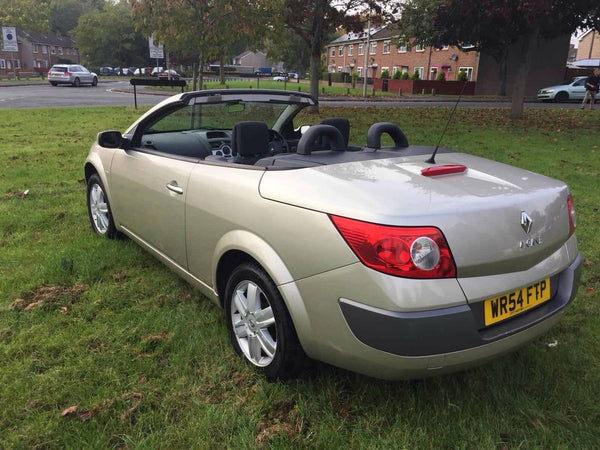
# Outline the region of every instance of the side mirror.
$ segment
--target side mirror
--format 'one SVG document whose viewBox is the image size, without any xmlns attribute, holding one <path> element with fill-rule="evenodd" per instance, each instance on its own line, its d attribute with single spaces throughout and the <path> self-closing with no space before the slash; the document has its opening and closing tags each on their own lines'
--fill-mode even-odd
<svg viewBox="0 0 600 450">
<path fill-rule="evenodd" d="M 98 133 L 97 139 L 98 143 L 101 147 L 108 148 L 118 148 L 122 147 L 124 139 L 119 131 L 109 130 L 111 131 L 105 131 Z"/>
</svg>

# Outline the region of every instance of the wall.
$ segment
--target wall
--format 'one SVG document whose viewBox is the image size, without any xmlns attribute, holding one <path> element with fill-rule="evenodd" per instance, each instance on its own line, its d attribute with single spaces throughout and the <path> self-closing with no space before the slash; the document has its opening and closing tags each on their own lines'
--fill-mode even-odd
<svg viewBox="0 0 600 450">
<path fill-rule="evenodd" d="M 454 81 L 415 80 L 398 80 L 390 79 L 388 82 L 388 92 L 397 92 L 400 88 L 404 94 L 421 94 L 424 89 L 425 94 L 431 94 L 434 88 L 436 94 L 441 95 L 459 95 L 465 83 Z M 476 82 L 468 82 L 463 91 L 463 95 L 473 95 L 475 91 Z M 377 92 L 382 90 L 383 80 L 379 79 L 374 79 L 374 87 Z"/>
<path fill-rule="evenodd" d="M 580 60 L 592 58 L 600 58 L 600 33 L 596 31 L 594 37 L 592 32 L 587 33 L 579 42 L 576 60 Z M 592 52 L 590 57 L 590 47 L 592 47 Z M 593 48 L 592 45 L 592 36 L 593 38 Z"/>
<path fill-rule="evenodd" d="M 563 80 L 569 48 L 570 36 L 566 35 L 553 39 L 539 41 L 530 65 L 525 94 L 527 96 L 535 96 L 538 90 L 543 87 L 553 85 Z M 499 73 L 498 64 L 491 56 L 481 53 L 479 67 L 479 71 L 475 93 L 479 95 L 498 95 L 499 79 Z M 507 96 L 512 94 L 512 86 L 515 80 L 514 74 L 518 55 L 519 43 L 509 47 L 509 58 L 507 68 Z"/>
</svg>

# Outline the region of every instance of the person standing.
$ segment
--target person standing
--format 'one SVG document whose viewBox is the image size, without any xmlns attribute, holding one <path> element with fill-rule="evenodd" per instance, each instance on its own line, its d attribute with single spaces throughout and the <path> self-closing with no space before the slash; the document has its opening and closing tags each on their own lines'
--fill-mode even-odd
<svg viewBox="0 0 600 450">
<path fill-rule="evenodd" d="M 592 110 L 599 87 L 600 83 L 600 69 L 595 69 L 592 76 L 590 76 L 586 79 L 585 84 L 586 92 L 583 101 L 581 105 L 581 109 L 584 109 L 586 103 L 589 99 L 590 103 L 589 109 Z"/>
</svg>

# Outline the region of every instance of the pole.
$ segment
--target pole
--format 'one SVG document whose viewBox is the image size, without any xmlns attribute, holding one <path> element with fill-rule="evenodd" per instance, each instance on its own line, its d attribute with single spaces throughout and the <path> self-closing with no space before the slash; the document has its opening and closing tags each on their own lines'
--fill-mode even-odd
<svg viewBox="0 0 600 450">
<path fill-rule="evenodd" d="M 368 18 L 367 36 L 366 43 L 366 47 L 364 51 L 364 58 L 363 93 L 363 97 L 367 98 L 366 97 L 367 89 L 367 84 L 368 70 L 367 66 L 368 60 L 368 56 L 370 41 L 370 32 L 371 24 L 370 13 L 369 9 Z"/>
</svg>

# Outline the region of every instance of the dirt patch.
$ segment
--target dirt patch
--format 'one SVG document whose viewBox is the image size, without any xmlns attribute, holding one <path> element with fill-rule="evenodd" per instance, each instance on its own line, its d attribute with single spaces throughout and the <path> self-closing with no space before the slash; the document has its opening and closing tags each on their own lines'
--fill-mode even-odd
<svg viewBox="0 0 600 450">
<path fill-rule="evenodd" d="M 258 425 L 258 433 L 254 444 L 259 448 L 263 448 L 268 445 L 271 440 L 286 435 L 290 440 L 303 433 L 306 428 L 306 424 L 299 410 L 295 399 L 292 399 L 275 403 L 270 410 L 266 413 L 265 418 Z"/>
<path fill-rule="evenodd" d="M 46 286 L 42 287 L 33 293 L 22 298 L 15 299 L 11 305 L 11 309 L 22 311 L 28 311 L 44 305 L 56 303 L 62 299 L 69 298 L 71 303 L 78 301 L 83 293 L 88 288 L 88 284 L 80 283 L 73 286 Z"/>
</svg>

